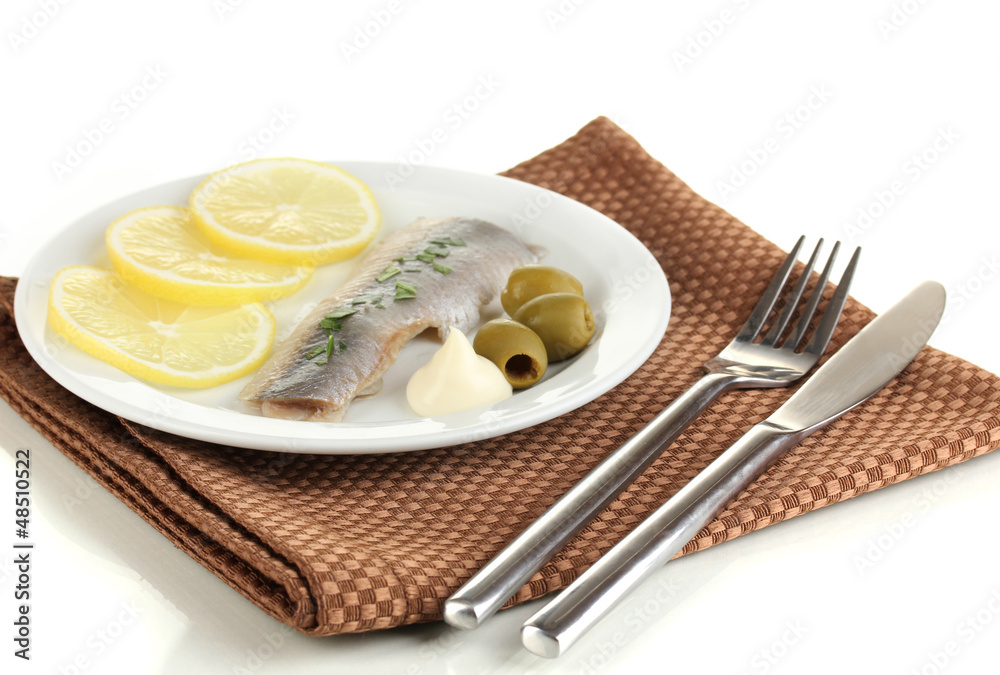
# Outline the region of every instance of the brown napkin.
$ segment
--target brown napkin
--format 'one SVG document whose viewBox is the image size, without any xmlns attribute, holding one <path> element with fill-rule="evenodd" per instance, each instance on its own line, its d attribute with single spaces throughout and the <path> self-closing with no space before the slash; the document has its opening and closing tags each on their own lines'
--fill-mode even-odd
<svg viewBox="0 0 1000 675">
<path fill-rule="evenodd" d="M 671 325 L 654 355 L 623 384 L 583 408 L 525 431 L 482 442 L 422 452 L 349 456 L 286 455 L 232 448 L 184 439 L 125 422 L 80 400 L 49 379 L 27 355 L 16 334 L 10 310 L 15 279 L 0 279 L 0 394 L 45 437 L 178 546 L 270 614 L 305 633 L 319 635 L 366 631 L 441 618 L 442 601 L 602 458 L 640 428 L 702 374 L 699 365 L 732 339 L 784 255 L 778 248 L 693 191 L 610 121 L 599 117 L 572 138 L 509 171 L 507 175 L 555 190 L 600 210 L 635 234 L 658 257 L 670 281 L 674 304 Z M 903 375 L 873 399 L 792 450 L 683 550 L 683 555 L 820 507 L 985 453 L 1000 444 L 1000 389 L 997 377 L 961 359 L 927 347 Z M 514 598 L 516 604 L 562 588 L 743 433 L 791 394 L 791 389 L 729 393 L 703 414 L 670 450 Z M 873 316 L 870 311 L 851 300 L 829 351 L 839 346 Z"/>
</svg>

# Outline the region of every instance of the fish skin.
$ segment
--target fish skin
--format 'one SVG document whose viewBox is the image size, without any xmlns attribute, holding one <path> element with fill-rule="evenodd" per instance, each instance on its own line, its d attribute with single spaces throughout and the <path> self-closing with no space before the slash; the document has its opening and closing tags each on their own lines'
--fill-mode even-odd
<svg viewBox="0 0 1000 675">
<path fill-rule="evenodd" d="M 501 291 L 514 267 L 536 261 L 535 251 L 513 234 L 487 221 L 468 218 L 421 218 L 384 238 L 364 259 L 352 277 L 332 295 L 321 301 L 280 345 L 241 392 L 240 399 L 259 405 L 264 416 L 298 420 L 339 422 L 355 396 L 377 391 L 382 377 L 408 341 L 428 328 L 437 328 L 442 339 L 451 325 L 466 333 L 480 321 L 480 309 Z M 316 364 L 324 355 L 308 360 L 304 355 L 318 345 L 327 343 L 327 335 L 318 322 L 335 308 L 349 306 L 353 298 L 381 293 L 384 310 L 369 304 L 355 306 L 360 310 L 342 321 L 342 329 L 334 334 L 346 343 L 343 353 L 333 354 L 325 365 Z M 466 246 L 447 246 L 449 256 L 436 259 L 453 270 L 446 275 L 434 270 L 428 262 L 394 263 L 394 258 L 419 254 L 434 241 L 452 237 L 463 240 Z M 417 285 L 416 299 L 394 300 L 396 280 L 408 281 Z M 381 283 L 375 280 L 389 265 L 422 270 L 419 274 L 403 273 Z"/>
</svg>

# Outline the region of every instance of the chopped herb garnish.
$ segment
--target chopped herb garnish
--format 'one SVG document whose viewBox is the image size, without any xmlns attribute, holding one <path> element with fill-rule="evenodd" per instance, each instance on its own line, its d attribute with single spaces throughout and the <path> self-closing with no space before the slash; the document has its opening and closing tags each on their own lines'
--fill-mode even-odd
<svg viewBox="0 0 1000 675">
<path fill-rule="evenodd" d="M 338 331 L 342 329 L 342 320 L 326 316 L 319 322 L 319 326 L 324 329 L 328 336 L 334 331 Z"/>
<path fill-rule="evenodd" d="M 347 342 L 341 338 L 335 337 L 334 333 L 343 329 L 343 321 L 360 310 L 359 306 L 370 304 L 378 309 L 385 309 L 382 294 L 366 294 L 353 298 L 348 307 L 339 307 L 324 316 L 319 323 L 327 337 L 326 343 L 315 346 L 305 354 L 305 358 L 311 360 L 324 353 L 325 360 L 314 362 L 320 365 L 326 364 L 334 353 L 339 354 L 347 350 Z M 452 268 L 438 262 L 437 258 L 445 258 L 449 256 L 448 246 L 466 246 L 466 242 L 457 237 L 429 240 L 430 245 L 417 255 L 399 256 L 392 260 L 400 265 L 388 265 L 374 280 L 379 283 L 385 282 L 402 273 L 419 273 L 423 270 L 416 268 L 401 268 L 403 263 L 418 261 L 432 266 L 433 270 L 442 274 L 452 273 Z M 396 280 L 395 284 L 394 301 L 417 298 L 417 285 L 408 281 Z"/>
<path fill-rule="evenodd" d="M 396 288 L 394 300 L 400 300 L 416 298 L 417 288 L 415 284 L 400 280 L 396 282 Z"/>
<path fill-rule="evenodd" d="M 400 268 L 393 266 L 389 266 L 375 278 L 377 282 L 383 282 L 393 277 L 401 272 Z"/>
<path fill-rule="evenodd" d="M 337 307 L 325 316 L 325 318 L 334 319 L 341 319 L 354 314 L 360 310 L 350 307 Z"/>
<path fill-rule="evenodd" d="M 327 337 L 326 343 L 315 347 L 306 354 L 305 358 L 311 360 L 325 351 L 326 359 L 322 361 L 316 361 L 316 365 L 325 365 L 328 361 L 334 348 L 335 344 L 334 332 L 339 331 L 343 328 L 343 320 L 359 311 L 358 309 L 350 307 L 337 307 L 321 319 L 318 325 L 323 329 Z M 338 338 L 337 341 L 343 343 L 343 347 L 340 351 L 346 348 L 346 342 Z"/>
<path fill-rule="evenodd" d="M 466 244 L 462 239 L 454 237 L 450 237 L 446 239 L 431 240 L 430 243 L 440 246 L 465 246 Z"/>
</svg>

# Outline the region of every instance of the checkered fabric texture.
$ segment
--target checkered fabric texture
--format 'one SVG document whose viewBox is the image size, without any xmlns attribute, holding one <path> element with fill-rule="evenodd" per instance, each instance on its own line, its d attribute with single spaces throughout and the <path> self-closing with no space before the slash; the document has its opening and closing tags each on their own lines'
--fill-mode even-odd
<svg viewBox="0 0 1000 675">
<path fill-rule="evenodd" d="M 698 195 L 609 120 L 599 117 L 570 139 L 509 171 L 506 175 L 557 191 L 603 212 L 638 237 L 660 262 L 670 282 L 674 306 L 670 326 L 652 357 L 622 384 L 582 408 L 524 431 L 461 446 L 409 453 L 341 456 L 280 454 L 227 447 L 173 436 L 124 421 L 77 398 L 48 378 L 27 354 L 16 333 L 11 306 L 16 279 L 0 279 L 0 395 L 56 447 L 193 558 L 271 615 L 304 633 L 316 636 L 367 631 L 441 619 L 442 601 L 606 455 L 630 437 L 701 375 L 701 365 L 733 337 L 785 255 L 779 248 Z M 1000 390 L 997 377 L 958 358 L 927 347 L 901 376 L 878 395 L 788 453 L 691 542 L 682 556 L 818 508 L 983 454 L 1000 444 Z M 507 604 L 521 603 L 564 587 L 748 429 L 789 397 L 792 388 L 728 393 L 707 410 L 667 452 Z M 850 299 L 828 352 L 838 347 L 873 317 L 869 310 Z"/>
</svg>

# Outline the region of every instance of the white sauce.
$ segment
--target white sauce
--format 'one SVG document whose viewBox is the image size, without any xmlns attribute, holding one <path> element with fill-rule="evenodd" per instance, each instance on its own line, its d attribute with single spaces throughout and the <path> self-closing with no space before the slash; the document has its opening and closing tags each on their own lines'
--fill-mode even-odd
<svg viewBox="0 0 1000 675">
<path fill-rule="evenodd" d="M 431 358 L 428 363 L 416 371 L 407 384 L 406 393 L 408 404 L 419 416 L 433 416 L 463 410 L 504 400 L 512 395 L 512 388 L 499 368 L 489 360 L 477 354 L 463 332 L 452 326 L 444 344 Z"/>
</svg>

